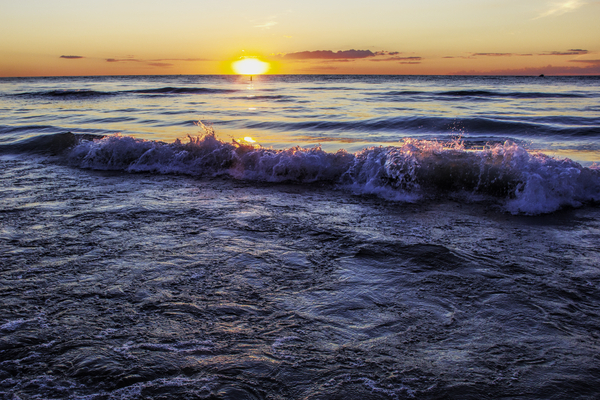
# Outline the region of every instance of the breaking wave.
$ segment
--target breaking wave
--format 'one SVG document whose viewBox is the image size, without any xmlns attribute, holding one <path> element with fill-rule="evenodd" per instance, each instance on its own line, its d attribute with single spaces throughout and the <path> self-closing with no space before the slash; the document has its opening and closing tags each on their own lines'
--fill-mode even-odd
<svg viewBox="0 0 600 400">
<path fill-rule="evenodd" d="M 74 145 L 72 134 L 64 136 L 67 160 L 72 165 L 87 169 L 201 176 L 225 176 L 248 181 L 302 183 L 331 183 L 359 194 L 371 194 L 390 200 L 413 202 L 422 199 L 459 194 L 475 195 L 498 199 L 508 212 L 533 215 L 553 212 L 564 207 L 578 207 L 586 203 L 600 202 L 600 169 L 595 166 L 588 168 L 568 159 L 556 159 L 540 153 L 531 153 L 511 141 L 475 151 L 465 149 L 461 143 L 446 144 L 435 141 L 406 139 L 397 146 L 367 148 L 354 154 L 341 150 L 335 153 L 326 152 L 319 147 L 309 148 L 294 147 L 282 150 L 269 149 L 242 143 L 220 141 L 210 129 L 202 136 L 189 138 L 187 142 L 179 140 L 169 143 L 116 135 L 99 138 L 84 138 Z M 59 147 L 55 138 L 54 149 Z"/>
<path fill-rule="evenodd" d="M 75 89 L 71 89 L 61 90 L 57 89 L 57 90 L 30 92 L 18 93 L 17 96 L 43 97 L 52 98 L 56 98 L 68 100 L 69 99 L 85 99 L 103 97 L 112 96 L 117 94 L 117 92 L 107 92 L 83 89 L 79 90 Z"/>
<path fill-rule="evenodd" d="M 40 97 L 45 98 L 52 98 L 68 100 L 74 99 L 87 99 L 107 97 L 131 93 L 131 94 L 154 95 L 165 95 L 192 94 L 207 94 L 228 93 L 237 92 L 237 90 L 208 88 L 200 87 L 162 87 L 158 88 L 141 89 L 117 91 L 100 91 L 85 89 L 67 89 L 63 90 L 59 89 L 46 91 L 38 91 L 17 93 L 16 96 Z"/>
<path fill-rule="evenodd" d="M 468 150 L 459 142 L 445 143 L 427 140 L 405 139 L 396 146 L 368 148 L 353 154 L 342 150 L 332 153 L 317 147 L 310 148 L 294 147 L 281 150 L 265 148 L 235 141 L 227 142 L 218 139 L 211 128 L 203 135 L 169 143 L 116 135 L 105 136 L 65 133 L 33 137 L 13 144 L 0 146 L 3 153 L 11 152 L 61 155 L 70 165 L 86 169 L 200 176 L 224 176 L 247 181 L 300 183 L 329 183 L 362 195 L 375 195 L 388 200 L 413 202 L 423 199 L 462 195 L 472 200 L 476 198 L 495 199 L 510 213 L 534 215 L 553 212 L 564 207 L 576 207 L 600 201 L 600 166 L 584 167 L 569 159 L 556 159 L 541 153 L 533 153 L 510 141 L 477 150 Z"/>
<path fill-rule="evenodd" d="M 161 88 L 145 89 L 134 90 L 126 91 L 130 93 L 149 94 L 159 95 L 188 94 L 205 94 L 226 93 L 237 92 L 237 90 L 195 87 L 165 87 Z"/>
</svg>

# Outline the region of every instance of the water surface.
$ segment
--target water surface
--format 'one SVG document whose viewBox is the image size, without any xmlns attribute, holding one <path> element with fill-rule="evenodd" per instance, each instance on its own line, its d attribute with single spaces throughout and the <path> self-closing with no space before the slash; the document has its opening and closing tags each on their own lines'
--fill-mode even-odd
<svg viewBox="0 0 600 400">
<path fill-rule="evenodd" d="M 255 79 L 193 76 L 0 79 L 0 394 L 9 399 L 445 399 L 591 399 L 599 397 L 600 333 L 600 172 L 592 163 L 598 160 L 598 78 L 395 77 L 283 76 Z M 212 122 L 206 133 L 197 121 Z"/>
</svg>

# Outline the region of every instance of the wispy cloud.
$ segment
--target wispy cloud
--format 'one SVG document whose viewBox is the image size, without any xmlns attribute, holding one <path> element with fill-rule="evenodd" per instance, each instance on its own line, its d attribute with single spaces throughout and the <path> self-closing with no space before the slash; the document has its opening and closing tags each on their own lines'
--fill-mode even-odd
<svg viewBox="0 0 600 400">
<path fill-rule="evenodd" d="M 512 53 L 490 52 L 486 52 L 472 53 L 468 56 L 445 56 L 441 58 L 448 59 L 475 59 L 478 57 L 516 57 L 539 56 L 563 56 L 584 55 L 589 53 L 589 50 L 579 49 L 570 49 L 565 51 L 545 51 L 547 52 L 532 54 L 534 53 Z"/>
<path fill-rule="evenodd" d="M 378 51 L 350 49 L 352 50 L 342 50 L 338 51 L 328 50 L 304 51 L 297 52 L 272 54 L 271 56 L 286 60 L 302 63 L 303 62 L 319 62 L 323 64 L 334 63 L 347 63 L 366 59 L 377 62 L 395 62 L 401 64 L 419 64 L 424 58 L 417 56 L 399 56 L 402 52 L 384 50 Z"/>
<path fill-rule="evenodd" d="M 324 60 L 321 60 L 321 63 L 347 63 L 356 61 L 356 59 L 328 59 Z"/>
<path fill-rule="evenodd" d="M 586 63 L 593 65 L 595 65 L 600 66 L 600 59 L 597 59 L 593 60 L 571 60 L 568 62 Z"/>
<path fill-rule="evenodd" d="M 470 58 L 477 57 L 477 56 L 496 57 L 503 57 L 522 56 L 530 56 L 534 55 L 529 53 L 525 54 L 521 53 L 472 53 Z"/>
<path fill-rule="evenodd" d="M 109 58 L 105 60 L 107 61 L 106 62 L 112 63 L 121 62 L 143 62 L 143 60 L 142 60 L 131 58 L 117 59 L 119 58 Z"/>
<path fill-rule="evenodd" d="M 361 59 L 372 58 L 372 61 L 387 61 L 412 60 L 421 59 L 421 57 L 395 57 L 402 52 L 382 50 L 374 52 L 370 50 L 358 50 L 352 49 L 350 50 L 343 50 L 337 51 L 327 50 L 303 51 L 288 53 L 281 53 L 271 54 L 272 57 L 282 58 L 288 60 L 300 61 L 313 60 L 340 61 L 338 62 L 351 61 Z"/>
<path fill-rule="evenodd" d="M 563 56 L 578 55 L 580 55 L 589 54 L 588 50 L 578 49 L 571 49 L 567 51 L 552 51 L 539 54 L 540 55 Z"/>
<path fill-rule="evenodd" d="M 263 24 L 256 25 L 253 27 L 257 28 L 264 29 L 269 29 L 278 24 L 278 22 L 274 21 L 269 21 Z"/>
<path fill-rule="evenodd" d="M 392 57 L 387 60 L 391 61 L 414 61 L 421 61 L 423 58 L 419 56 L 411 56 L 407 57 Z"/>
<path fill-rule="evenodd" d="M 588 50 L 580 49 L 570 49 L 565 51 L 548 51 L 541 53 L 537 53 L 536 56 L 561 56 L 582 55 L 590 53 Z M 530 54 L 514 53 L 472 53 L 472 56 L 533 56 L 534 54 Z"/>
<path fill-rule="evenodd" d="M 105 59 L 106 62 L 113 63 L 126 63 L 128 62 L 141 63 L 145 64 L 149 66 L 161 68 L 167 68 L 173 66 L 174 64 L 165 61 L 185 62 L 202 61 L 209 61 L 211 60 L 200 58 L 175 58 L 153 59 L 148 60 L 144 59 L 138 59 L 131 56 L 124 58 L 109 58 Z"/>
<path fill-rule="evenodd" d="M 339 59 L 358 59 L 372 57 L 376 56 L 376 54 L 369 50 L 353 50 L 338 51 L 336 52 L 329 50 L 305 51 L 284 54 L 283 58 L 290 60 L 326 59 L 330 60 Z"/>
<path fill-rule="evenodd" d="M 151 61 L 155 62 L 170 61 L 175 61 L 190 62 L 207 61 L 211 61 L 213 60 L 202 58 L 166 58 L 162 59 L 158 59 L 148 60 Z"/>
<path fill-rule="evenodd" d="M 511 56 L 514 54 L 512 53 L 473 53 L 472 56 L 487 56 L 498 57 Z"/>
<path fill-rule="evenodd" d="M 80 59 L 84 58 L 83 56 L 71 55 L 61 55 L 60 58 L 67 59 Z"/>
<path fill-rule="evenodd" d="M 473 57 L 471 56 L 444 56 L 443 59 L 473 59 Z"/>
<path fill-rule="evenodd" d="M 547 17 L 552 16 L 559 16 L 569 12 L 571 12 L 581 7 L 587 3 L 581 0 L 566 0 L 568 1 L 563 1 L 559 3 L 555 3 L 551 5 L 550 9 L 549 9 L 540 15 L 533 19 L 538 19 Z"/>
<path fill-rule="evenodd" d="M 422 57 L 418 56 L 409 56 L 405 57 L 397 56 L 393 56 L 395 57 L 391 57 L 380 59 L 372 59 L 369 61 L 376 62 L 390 62 L 399 61 L 401 65 L 402 64 L 420 64 L 423 59 Z"/>
</svg>

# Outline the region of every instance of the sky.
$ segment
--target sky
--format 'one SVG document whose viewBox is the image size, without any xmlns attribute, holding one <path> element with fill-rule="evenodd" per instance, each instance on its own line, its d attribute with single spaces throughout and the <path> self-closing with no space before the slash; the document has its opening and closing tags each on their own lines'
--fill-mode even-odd
<svg viewBox="0 0 600 400">
<path fill-rule="evenodd" d="M 257 58 L 270 63 L 269 73 L 282 74 L 413 74 L 600 75 L 600 0 L 369 0 L 254 0 L 159 0 L 0 0 L 0 77 L 25 76 L 218 74 L 234 73 L 230 63 L 245 57 Z"/>
</svg>

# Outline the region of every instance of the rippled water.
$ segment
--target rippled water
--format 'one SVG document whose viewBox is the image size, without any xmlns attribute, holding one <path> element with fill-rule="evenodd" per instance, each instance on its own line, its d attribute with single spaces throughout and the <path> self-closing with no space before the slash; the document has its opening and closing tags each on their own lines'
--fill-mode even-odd
<svg viewBox="0 0 600 400">
<path fill-rule="evenodd" d="M 596 158 L 598 80 L 590 78 L 512 78 L 264 77 L 254 81 L 225 77 L 92 78 L 5 79 L 0 81 L 0 300 L 0 394 L 9 399 L 342 399 L 501 399 L 592 399 L 599 396 L 600 366 L 600 171 L 590 165 Z M 197 120 L 211 120 L 218 134 L 172 143 L 175 138 L 199 131 Z M 531 151 L 546 146 L 577 153 L 573 162 Z M 271 149 L 229 139 L 251 136 Z"/>
<path fill-rule="evenodd" d="M 226 76 L 152 76 L 139 77 L 0 78 L 0 108 L 3 113 L 0 129 L 0 140 L 4 142 L 35 135 L 61 132 L 134 135 L 146 139 L 171 141 L 198 132 L 193 124 L 199 120 L 212 123 L 217 133 L 223 138 L 250 136 L 262 145 L 286 148 L 294 145 L 309 146 L 321 144 L 328 152 L 343 148 L 353 152 L 372 145 L 393 144 L 406 137 L 425 139 L 447 140 L 460 136 L 472 147 L 512 140 L 530 149 L 541 150 L 551 155 L 566 156 L 587 164 L 600 160 L 599 138 L 600 134 L 600 77 L 436 77 L 412 76 L 260 76 L 249 82 L 248 77 Z"/>
</svg>

